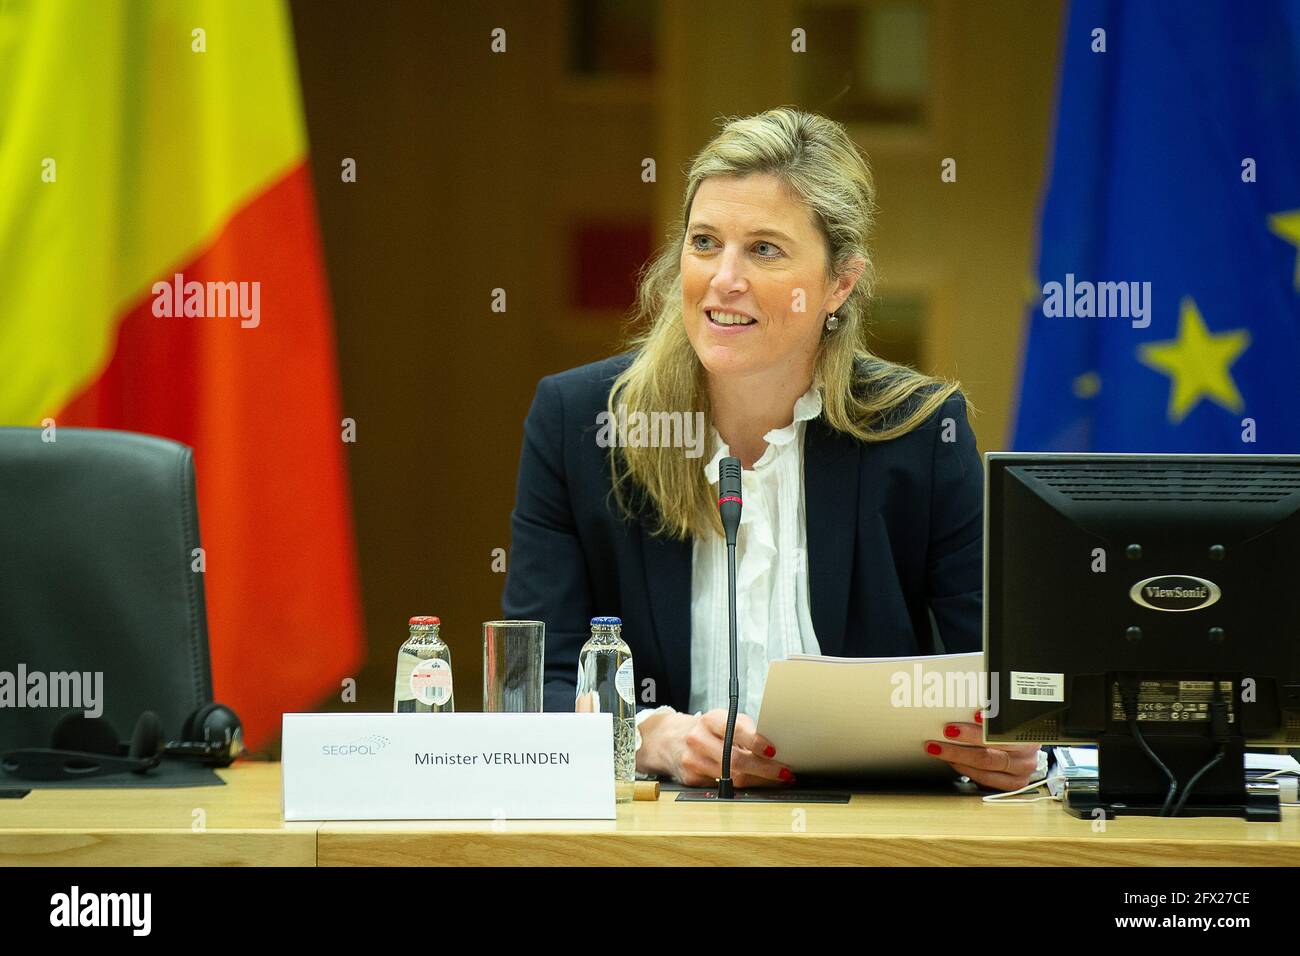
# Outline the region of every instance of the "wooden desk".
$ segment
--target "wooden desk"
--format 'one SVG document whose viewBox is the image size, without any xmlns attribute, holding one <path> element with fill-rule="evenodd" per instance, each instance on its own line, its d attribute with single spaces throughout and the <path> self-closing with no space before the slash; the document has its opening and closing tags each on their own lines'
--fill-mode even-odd
<svg viewBox="0 0 1300 956">
<path fill-rule="evenodd" d="M 620 807 L 618 821 L 507 821 L 494 831 L 491 822 L 323 822 L 318 833 L 318 865 L 355 865 L 378 861 L 394 865 L 659 865 L 1033 865 L 1149 865 L 1153 866 L 1300 865 L 1300 816 L 1290 807 L 1277 825 L 1206 817 L 1179 821 L 1129 817 L 1107 822 L 1105 832 L 1094 832 L 1092 822 L 1069 817 L 1059 804 L 1049 801 L 1017 805 L 990 805 L 968 796 L 855 796 L 848 805 L 719 804 L 675 803 L 676 793 L 664 791 L 657 802 Z"/>
<path fill-rule="evenodd" d="M 1071 818 L 1054 802 L 995 806 L 964 796 L 855 796 L 849 805 L 680 804 L 665 790 L 658 801 L 619 806 L 617 821 L 435 821 L 283 823 L 280 817 L 280 765 L 248 762 L 220 772 L 230 785 L 220 788 L 152 790 L 37 791 L 22 800 L 0 800 L 0 865 L 37 864 L 82 865 L 106 864 L 183 865 L 258 864 L 291 865 L 708 865 L 733 864 L 876 865 L 1300 865 L 1300 813 L 1289 807 L 1278 825 L 1212 818 L 1177 820 L 1123 817 L 1095 833 L 1093 822 Z M 195 808 L 206 811 L 206 832 L 192 832 Z"/>
<path fill-rule="evenodd" d="M 281 818 L 281 765 L 251 762 L 216 771 L 228 784 L 222 787 L 140 789 L 34 790 L 22 799 L 0 799 L 0 866 L 31 865 L 78 866 L 110 865 L 187 866 L 229 865 L 313 866 L 316 860 L 316 823 L 284 823 Z M 6 777 L 0 786 L 13 787 L 19 783 Z"/>
</svg>

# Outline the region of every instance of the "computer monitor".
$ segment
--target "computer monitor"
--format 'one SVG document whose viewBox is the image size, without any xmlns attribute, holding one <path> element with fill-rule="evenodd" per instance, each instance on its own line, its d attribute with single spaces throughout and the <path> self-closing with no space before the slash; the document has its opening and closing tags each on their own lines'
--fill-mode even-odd
<svg viewBox="0 0 1300 956">
<path fill-rule="evenodd" d="M 1243 815 L 1250 819 L 1277 819 L 1276 803 L 1247 793 L 1242 765 L 1245 746 L 1300 747 L 1300 455 L 1214 455 L 1019 453 L 986 453 L 984 642 L 992 702 L 985 724 L 986 742 L 1097 743 L 1100 781 L 1094 796 L 1074 795 L 1070 812 Z"/>
</svg>

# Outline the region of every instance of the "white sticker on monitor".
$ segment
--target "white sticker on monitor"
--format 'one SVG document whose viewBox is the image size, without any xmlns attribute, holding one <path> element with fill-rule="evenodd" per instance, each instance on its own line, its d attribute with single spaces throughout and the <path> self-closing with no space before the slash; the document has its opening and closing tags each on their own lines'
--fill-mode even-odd
<svg viewBox="0 0 1300 956">
<path fill-rule="evenodd" d="M 1064 702 L 1064 674 L 1057 673 L 1024 672 L 1010 671 L 1010 699 L 1015 700 Z"/>
</svg>

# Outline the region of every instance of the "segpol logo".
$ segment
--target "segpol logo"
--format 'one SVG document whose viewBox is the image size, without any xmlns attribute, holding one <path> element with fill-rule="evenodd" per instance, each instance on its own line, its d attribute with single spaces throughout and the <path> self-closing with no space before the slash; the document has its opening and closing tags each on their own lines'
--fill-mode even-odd
<svg viewBox="0 0 1300 956">
<path fill-rule="evenodd" d="M 1139 605 L 1153 610 L 1174 612 L 1193 611 L 1209 607 L 1218 601 L 1222 592 L 1215 583 L 1199 577 L 1187 575 L 1159 575 L 1139 581 L 1130 588 L 1130 598 Z"/>
<path fill-rule="evenodd" d="M 322 755 L 329 756 L 374 756 L 384 749 L 391 741 L 385 736 L 370 734 L 346 744 L 322 744 L 321 749 Z"/>
</svg>

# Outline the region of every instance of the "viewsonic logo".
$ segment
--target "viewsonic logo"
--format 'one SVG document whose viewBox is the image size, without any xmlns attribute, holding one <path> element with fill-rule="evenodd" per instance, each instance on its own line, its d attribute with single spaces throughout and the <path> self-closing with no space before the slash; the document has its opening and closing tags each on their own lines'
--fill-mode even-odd
<svg viewBox="0 0 1300 956">
<path fill-rule="evenodd" d="M 1193 611 L 1206 608 L 1217 602 L 1221 596 L 1221 590 L 1216 584 L 1206 579 L 1188 575 L 1161 575 L 1148 578 L 1135 583 L 1130 590 L 1129 596 L 1135 603 L 1152 610 L 1174 612 Z"/>
</svg>

